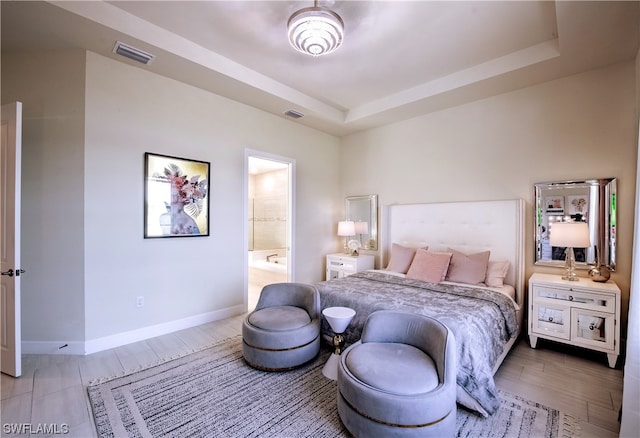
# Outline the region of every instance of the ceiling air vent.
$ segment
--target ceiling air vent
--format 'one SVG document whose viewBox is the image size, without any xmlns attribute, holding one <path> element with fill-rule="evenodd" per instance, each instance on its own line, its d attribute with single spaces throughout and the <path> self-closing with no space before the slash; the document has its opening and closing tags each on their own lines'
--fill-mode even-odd
<svg viewBox="0 0 640 438">
<path fill-rule="evenodd" d="M 289 110 L 284 113 L 285 115 L 294 119 L 298 119 L 304 116 L 304 114 L 294 110 Z"/>
<path fill-rule="evenodd" d="M 120 55 L 141 63 L 147 65 L 151 63 L 156 56 L 121 42 L 117 41 L 114 47 L 113 52 Z"/>
</svg>

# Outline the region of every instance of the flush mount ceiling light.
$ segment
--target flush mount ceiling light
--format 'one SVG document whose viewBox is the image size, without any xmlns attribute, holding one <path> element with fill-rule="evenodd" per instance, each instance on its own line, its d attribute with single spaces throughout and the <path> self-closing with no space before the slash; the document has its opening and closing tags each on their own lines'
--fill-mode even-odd
<svg viewBox="0 0 640 438">
<path fill-rule="evenodd" d="M 317 0 L 314 0 L 314 7 L 309 7 L 298 10 L 289 18 L 288 25 L 288 34 L 291 45 L 297 50 L 313 56 L 318 56 L 330 53 L 339 48 L 343 41 L 344 29 L 344 23 L 339 15 L 327 8 L 317 6 Z"/>
</svg>

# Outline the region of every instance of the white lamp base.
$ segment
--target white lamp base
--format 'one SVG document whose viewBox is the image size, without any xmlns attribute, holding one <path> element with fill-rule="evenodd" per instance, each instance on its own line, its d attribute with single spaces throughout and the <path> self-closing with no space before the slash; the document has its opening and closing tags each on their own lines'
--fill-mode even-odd
<svg viewBox="0 0 640 438">
<path fill-rule="evenodd" d="M 566 259 L 565 263 L 566 269 L 566 274 L 560 278 L 564 280 L 571 281 L 577 281 L 580 279 L 576 276 L 575 269 L 575 258 L 574 251 L 572 247 L 568 247 L 566 250 Z"/>
<path fill-rule="evenodd" d="M 333 353 L 331 355 L 325 364 L 322 370 L 322 374 L 326 377 L 332 380 L 337 380 L 337 371 L 339 364 L 340 359 L 340 355 Z"/>
</svg>

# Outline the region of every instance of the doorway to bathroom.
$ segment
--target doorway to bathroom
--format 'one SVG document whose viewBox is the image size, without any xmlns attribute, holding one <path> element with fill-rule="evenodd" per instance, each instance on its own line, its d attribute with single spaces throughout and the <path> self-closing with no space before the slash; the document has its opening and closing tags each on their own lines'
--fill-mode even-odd
<svg viewBox="0 0 640 438">
<path fill-rule="evenodd" d="M 249 312 L 254 309 L 262 289 L 265 285 L 274 283 L 292 281 L 293 190 L 294 160 L 256 151 L 246 151 L 247 207 L 247 307 Z"/>
</svg>

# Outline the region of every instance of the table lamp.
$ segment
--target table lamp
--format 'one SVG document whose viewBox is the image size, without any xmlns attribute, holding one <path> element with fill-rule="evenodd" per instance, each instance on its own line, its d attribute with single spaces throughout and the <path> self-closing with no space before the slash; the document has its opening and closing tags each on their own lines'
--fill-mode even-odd
<svg viewBox="0 0 640 438">
<path fill-rule="evenodd" d="M 364 221 L 356 221 L 355 224 L 355 233 L 360 236 L 359 237 L 360 242 L 363 246 L 362 238 L 362 234 L 367 235 L 368 233 L 368 223 Z"/>
<path fill-rule="evenodd" d="M 352 221 L 340 221 L 338 224 L 338 236 L 345 236 L 345 244 L 344 249 L 345 247 L 345 253 L 348 247 L 347 244 L 348 238 L 356 234 L 355 229 L 355 223 Z"/>
<path fill-rule="evenodd" d="M 557 222 L 552 224 L 550 231 L 550 245 L 557 247 L 566 247 L 566 273 L 561 279 L 572 281 L 578 281 L 579 279 L 575 273 L 575 257 L 573 248 L 586 248 L 591 246 L 590 241 L 589 228 L 586 222 Z"/>
</svg>

